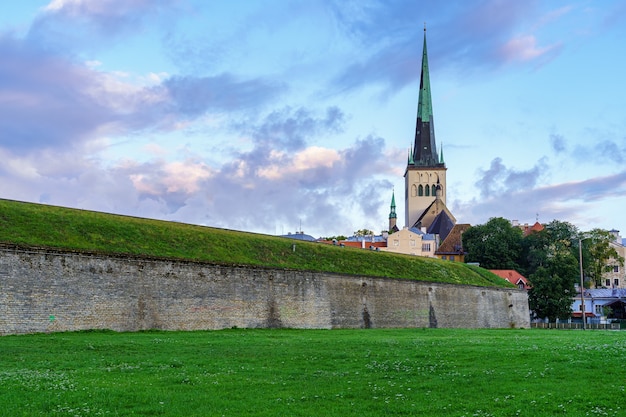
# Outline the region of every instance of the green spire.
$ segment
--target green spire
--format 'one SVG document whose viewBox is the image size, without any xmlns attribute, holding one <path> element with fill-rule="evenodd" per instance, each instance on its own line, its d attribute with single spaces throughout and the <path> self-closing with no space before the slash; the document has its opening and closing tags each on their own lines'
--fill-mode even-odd
<svg viewBox="0 0 626 417">
<path fill-rule="evenodd" d="M 415 161 L 414 163 L 413 152 L 413 148 L 411 147 L 410 151 L 409 149 L 408 160 L 408 164 L 410 165 L 414 165 Z"/>
<path fill-rule="evenodd" d="M 432 102 L 430 85 L 426 37 L 426 28 L 424 28 L 423 54 L 422 59 L 421 77 L 420 84 L 420 89 L 418 105 L 418 118 L 422 120 L 422 122 L 430 122 L 433 114 L 432 111 Z"/>
<path fill-rule="evenodd" d="M 416 125 L 415 134 L 415 141 L 413 149 L 413 165 L 432 167 L 440 165 L 440 163 L 436 148 L 433 113 L 428 61 L 426 35 L 426 27 L 424 27 L 424 33 L 423 50 L 421 72 Z"/>
<path fill-rule="evenodd" d="M 395 195 L 395 190 L 394 192 L 392 189 L 391 211 L 390 209 L 389 219 L 393 219 L 397 218 L 396 210 Z"/>
</svg>

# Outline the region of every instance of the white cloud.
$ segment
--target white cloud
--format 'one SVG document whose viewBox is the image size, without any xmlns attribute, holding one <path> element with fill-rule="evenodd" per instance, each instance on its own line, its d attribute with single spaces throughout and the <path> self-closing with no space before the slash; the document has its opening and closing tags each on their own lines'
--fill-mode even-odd
<svg viewBox="0 0 626 417">
<path fill-rule="evenodd" d="M 318 168 L 330 168 L 341 159 L 337 150 L 313 146 L 296 153 L 289 162 L 286 152 L 272 151 L 268 159 L 269 165 L 258 169 L 257 173 L 260 177 L 268 179 L 275 180 L 300 174 L 305 171 L 314 170 Z"/>
</svg>

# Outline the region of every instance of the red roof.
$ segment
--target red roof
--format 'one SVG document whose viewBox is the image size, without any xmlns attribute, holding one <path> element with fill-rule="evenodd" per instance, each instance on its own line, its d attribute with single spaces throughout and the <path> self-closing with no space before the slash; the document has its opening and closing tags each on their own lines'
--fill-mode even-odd
<svg viewBox="0 0 626 417">
<path fill-rule="evenodd" d="M 493 273 L 508 281 L 513 284 L 517 286 L 523 285 L 523 289 L 528 289 L 532 287 L 529 284 L 527 279 L 518 272 L 514 270 L 489 270 Z"/>
<path fill-rule="evenodd" d="M 538 222 L 537 222 L 531 226 L 529 226 L 526 224 L 522 226 L 520 226 L 522 229 L 524 237 L 525 236 L 529 235 L 529 234 L 542 231 L 544 228 L 544 226 Z"/>
<path fill-rule="evenodd" d="M 573 312 L 572 315 L 572 317 L 577 318 L 581 318 L 582 316 L 582 312 Z M 585 311 L 585 317 L 595 317 L 595 315 L 591 312 Z"/>
</svg>

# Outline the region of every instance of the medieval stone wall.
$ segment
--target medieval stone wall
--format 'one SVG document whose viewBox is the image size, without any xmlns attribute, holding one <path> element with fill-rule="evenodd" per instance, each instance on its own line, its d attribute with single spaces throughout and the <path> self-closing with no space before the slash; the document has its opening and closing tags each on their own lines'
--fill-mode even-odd
<svg viewBox="0 0 626 417">
<path fill-rule="evenodd" d="M 208 264 L 202 263 L 55 251 L 47 249 L 27 250 L 0 246 L 0 334 L 10 334 L 91 329 L 110 329 L 118 331 L 132 331 L 150 329 L 180 330 L 217 329 L 234 327 L 341 328 L 438 327 L 485 328 L 530 327 L 527 293 L 516 289 L 488 288 L 335 274 Z"/>
</svg>

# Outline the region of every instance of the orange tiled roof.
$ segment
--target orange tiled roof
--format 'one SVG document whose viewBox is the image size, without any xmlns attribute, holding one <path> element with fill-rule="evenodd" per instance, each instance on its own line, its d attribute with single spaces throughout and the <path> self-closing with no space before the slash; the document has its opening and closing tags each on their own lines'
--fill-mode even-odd
<svg viewBox="0 0 626 417">
<path fill-rule="evenodd" d="M 526 278 L 518 272 L 514 270 L 489 270 L 493 273 L 499 276 L 504 279 L 517 286 L 521 283 L 524 285 L 524 289 L 529 289 L 530 287 Z"/>
</svg>

